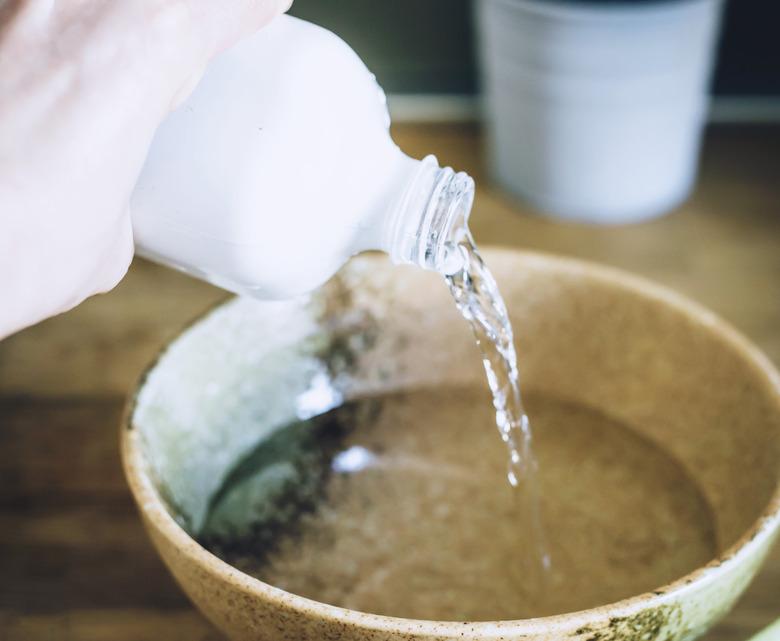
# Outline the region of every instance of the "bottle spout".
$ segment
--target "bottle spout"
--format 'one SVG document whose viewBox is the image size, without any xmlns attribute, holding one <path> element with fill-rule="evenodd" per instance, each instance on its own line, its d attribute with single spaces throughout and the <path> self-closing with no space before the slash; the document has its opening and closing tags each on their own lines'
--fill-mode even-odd
<svg viewBox="0 0 780 641">
<path fill-rule="evenodd" d="M 399 203 L 388 227 L 388 245 L 391 258 L 396 264 L 411 264 L 449 276 L 463 268 L 464 257 L 458 246 L 469 236 L 468 221 L 473 202 L 475 188 L 473 179 L 465 172 L 456 172 L 450 167 L 440 167 L 435 156 L 427 156 L 420 164 L 419 169 L 413 177 Z"/>
</svg>

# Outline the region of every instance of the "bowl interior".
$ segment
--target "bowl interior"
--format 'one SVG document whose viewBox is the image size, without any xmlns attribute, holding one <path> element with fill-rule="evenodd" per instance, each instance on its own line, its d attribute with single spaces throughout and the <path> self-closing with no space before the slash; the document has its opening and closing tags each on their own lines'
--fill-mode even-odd
<svg viewBox="0 0 780 641">
<path fill-rule="evenodd" d="M 560 498 L 542 511 L 548 528 L 562 529 L 561 541 L 577 539 L 591 551 L 589 566 L 577 568 L 582 599 L 547 603 L 539 614 L 551 614 L 611 602 L 666 583 L 702 565 L 737 541 L 762 513 L 777 488 L 780 465 L 780 413 L 773 383 L 715 318 L 665 292 L 611 272 L 587 268 L 578 263 L 529 254 L 489 252 L 487 259 L 503 291 L 515 329 L 523 387 L 532 414 L 547 415 L 536 426 L 543 491 Z M 300 444 L 283 429 L 304 419 L 361 399 L 425 390 L 443 406 L 461 404 L 467 389 L 471 403 L 489 405 L 477 349 L 438 275 L 393 266 L 378 257 L 356 259 L 322 290 L 311 297 L 281 302 L 234 300 L 210 313 L 172 343 L 141 385 L 132 416 L 150 476 L 173 516 L 194 538 L 240 536 L 262 517 L 263 493 L 278 490 L 287 473 L 281 464 L 242 474 L 226 495 L 226 482 L 235 478 L 238 463 L 279 451 L 277 441 L 294 450 Z M 485 425 L 486 439 L 462 445 L 472 432 L 451 436 L 445 423 L 432 421 L 431 433 L 455 445 L 447 451 L 456 459 L 465 448 L 474 461 L 500 462 L 499 438 Z M 456 618 L 422 601 L 419 611 L 398 603 L 381 612 L 381 596 L 349 607 L 418 618 Z M 587 535 L 599 523 L 612 528 L 613 542 L 601 549 Z M 387 428 L 389 447 L 407 437 L 398 416 Z M 399 537 L 404 537 L 403 513 L 392 519 Z M 323 571 L 332 577 L 340 569 L 326 564 Z M 457 498 L 468 506 L 471 494 Z"/>
</svg>

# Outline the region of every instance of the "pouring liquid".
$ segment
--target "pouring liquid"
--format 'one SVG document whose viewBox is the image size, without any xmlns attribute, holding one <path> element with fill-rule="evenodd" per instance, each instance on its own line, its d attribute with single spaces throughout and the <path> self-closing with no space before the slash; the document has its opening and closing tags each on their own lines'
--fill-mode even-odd
<svg viewBox="0 0 780 641">
<path fill-rule="evenodd" d="M 534 581 L 541 589 L 546 584 L 545 577 L 550 568 L 551 561 L 540 513 L 540 503 L 537 476 L 537 462 L 532 450 L 532 432 L 528 416 L 520 394 L 518 365 L 512 327 L 505 304 L 494 278 L 479 253 L 466 225 L 455 234 L 459 237 L 458 245 L 451 249 L 460 255 L 461 268 L 445 278 L 458 309 L 470 325 L 480 351 L 493 401 L 496 423 L 502 440 L 507 446 L 509 457 L 507 477 L 516 494 L 518 510 L 529 531 L 536 569 L 541 571 Z"/>
</svg>

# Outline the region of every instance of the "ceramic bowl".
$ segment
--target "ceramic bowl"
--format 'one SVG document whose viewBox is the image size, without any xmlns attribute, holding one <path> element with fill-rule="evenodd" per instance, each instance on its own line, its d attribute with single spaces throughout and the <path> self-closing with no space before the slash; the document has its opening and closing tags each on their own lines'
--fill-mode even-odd
<svg viewBox="0 0 780 641">
<path fill-rule="evenodd" d="M 351 370 L 342 391 L 346 398 L 439 385 L 483 384 L 474 343 L 438 275 L 392 266 L 384 259 L 372 256 L 355 259 L 326 287 L 309 297 L 279 303 L 234 299 L 205 315 L 169 344 L 144 376 L 129 405 L 121 435 L 125 472 L 149 536 L 171 573 L 196 606 L 230 638 L 238 641 L 409 640 L 542 640 L 694 639 L 729 610 L 761 565 L 780 529 L 780 376 L 762 353 L 709 311 L 655 284 L 614 270 L 572 260 L 531 253 L 495 250 L 484 252 L 507 301 L 519 345 L 524 388 L 595 406 L 661 447 L 685 468 L 706 499 L 719 552 L 709 563 L 648 592 L 578 612 L 522 620 L 455 622 L 396 618 L 340 608 L 289 593 L 245 574 L 205 550 L 193 536 L 202 527 L 208 506 L 230 465 L 296 411 L 295 402 L 322 370 L 322 354 L 338 347 Z M 610 567 L 594 568 L 593 582 L 608 580 Z M 643 497 L 635 509 L 650 509 L 654 496 Z"/>
</svg>

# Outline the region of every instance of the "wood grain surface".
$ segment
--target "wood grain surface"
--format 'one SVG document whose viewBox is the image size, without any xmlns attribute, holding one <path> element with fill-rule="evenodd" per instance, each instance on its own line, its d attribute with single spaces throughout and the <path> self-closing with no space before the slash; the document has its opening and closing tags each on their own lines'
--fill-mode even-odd
<svg viewBox="0 0 780 641">
<path fill-rule="evenodd" d="M 223 639 L 190 604 L 164 569 L 144 535 L 121 473 L 117 445 L 117 428 L 124 399 L 145 364 L 182 325 L 226 294 L 215 288 L 138 259 L 115 292 L 92 299 L 70 313 L 54 318 L 0 342 L 0 641 L 202 641 Z M 675 288 L 711 307 L 760 345 L 776 363 L 780 363 L 780 127 L 715 128 L 707 133 L 699 186 L 690 201 L 667 217 L 643 224 L 608 228 L 556 223 L 533 214 L 489 185 L 481 159 L 481 137 L 478 129 L 465 126 L 406 126 L 395 129 L 396 141 L 413 156 L 436 153 L 442 162 L 470 172 L 480 185 L 472 222 L 478 243 L 528 247 L 595 260 L 643 274 Z M 742 641 L 780 616 L 780 549 L 776 548 L 764 569 L 732 613 L 705 637 L 709 641 Z"/>
</svg>

